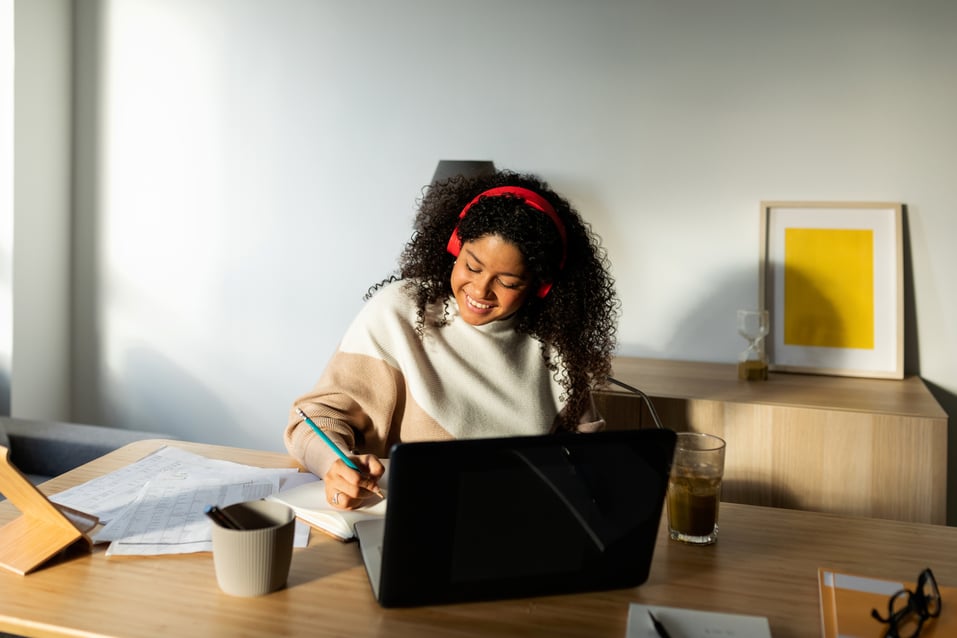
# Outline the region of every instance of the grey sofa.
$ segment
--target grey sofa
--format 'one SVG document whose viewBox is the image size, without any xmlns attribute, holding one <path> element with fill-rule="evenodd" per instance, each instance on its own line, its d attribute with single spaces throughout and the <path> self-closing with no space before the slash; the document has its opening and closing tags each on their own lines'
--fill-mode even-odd
<svg viewBox="0 0 957 638">
<path fill-rule="evenodd" d="M 63 473 L 134 441 L 156 438 L 176 438 L 166 434 L 65 422 L 56 422 L 4 417 L 0 417 L 0 444 L 10 450 L 10 461 L 35 484 Z"/>
</svg>

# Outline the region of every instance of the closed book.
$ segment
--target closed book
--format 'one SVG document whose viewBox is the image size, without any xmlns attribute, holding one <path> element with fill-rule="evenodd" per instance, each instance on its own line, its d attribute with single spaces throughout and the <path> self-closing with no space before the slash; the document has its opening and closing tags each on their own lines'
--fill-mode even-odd
<svg viewBox="0 0 957 638">
<path fill-rule="evenodd" d="M 875 609 L 885 619 L 889 614 L 888 604 L 892 596 L 903 589 L 914 591 L 916 581 L 904 582 L 856 575 L 819 568 L 819 584 L 822 638 L 883 638 L 889 626 L 872 617 L 871 609 Z M 940 617 L 926 619 L 920 631 L 920 638 L 940 638 L 957 636 L 957 608 L 947 602 L 957 601 L 957 588 L 943 586 L 938 583 L 942 603 Z"/>
</svg>

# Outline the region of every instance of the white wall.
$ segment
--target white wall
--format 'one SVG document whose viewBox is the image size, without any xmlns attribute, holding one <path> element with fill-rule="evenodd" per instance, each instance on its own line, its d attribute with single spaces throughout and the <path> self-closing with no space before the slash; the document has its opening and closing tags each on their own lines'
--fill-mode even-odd
<svg viewBox="0 0 957 638">
<path fill-rule="evenodd" d="M 417 197 L 440 159 L 491 159 L 500 167 L 538 172 L 572 200 L 604 238 L 623 300 L 622 353 L 730 363 L 745 344 L 734 330 L 734 309 L 757 303 L 759 203 L 763 199 L 900 201 L 908 205 L 910 297 L 908 368 L 924 377 L 951 414 L 957 414 L 957 302 L 953 293 L 957 144 L 957 4 L 947 0 L 901 3 L 894 0 L 678 0 L 487 0 L 373 0 L 357 3 L 317 0 L 84 0 L 77 1 L 76 100 L 73 419 L 163 431 L 190 439 L 281 450 L 281 432 L 291 400 L 314 384 L 368 286 L 389 273 L 407 236 Z"/>
<path fill-rule="evenodd" d="M 10 411 L 10 370 L 12 362 L 13 334 L 13 218 L 14 110 L 13 106 L 14 66 L 14 25 L 13 0 L 0 0 L 0 415 L 8 415 Z"/>
</svg>

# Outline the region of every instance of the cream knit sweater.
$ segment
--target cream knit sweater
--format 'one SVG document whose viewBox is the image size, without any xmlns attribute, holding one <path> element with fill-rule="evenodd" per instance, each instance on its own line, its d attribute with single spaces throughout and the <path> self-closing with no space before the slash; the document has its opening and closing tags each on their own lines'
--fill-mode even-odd
<svg viewBox="0 0 957 638">
<path fill-rule="evenodd" d="M 343 449 L 385 456 L 396 442 L 543 434 L 551 432 L 561 405 L 561 388 L 543 362 L 540 342 L 513 329 L 514 319 L 503 319 L 484 326 L 473 326 L 460 319 L 454 298 L 448 299 L 449 323 L 441 328 L 428 327 L 422 339 L 415 332 L 416 308 L 404 281 L 396 281 L 379 290 L 361 309 L 313 390 L 294 401 L 284 439 L 289 453 L 309 470 L 322 477 L 336 457 L 294 410 L 298 406 Z M 603 422 L 588 413 L 579 429 L 586 432 L 602 428 Z M 443 312 L 442 304 L 432 311 Z"/>
</svg>

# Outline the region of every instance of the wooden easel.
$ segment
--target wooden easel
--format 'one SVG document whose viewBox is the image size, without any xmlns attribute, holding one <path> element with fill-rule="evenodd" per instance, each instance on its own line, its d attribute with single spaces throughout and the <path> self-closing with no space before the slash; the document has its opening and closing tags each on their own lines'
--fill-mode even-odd
<svg viewBox="0 0 957 638">
<path fill-rule="evenodd" d="M 21 516 L 0 528 L 0 567 L 25 575 L 34 570 L 59 552 L 75 544 L 83 545 L 88 552 L 93 544 L 87 533 L 99 522 L 97 518 L 53 503 L 28 480 L 9 460 L 9 449 L 0 445 L 0 492 L 21 512 Z"/>
</svg>

